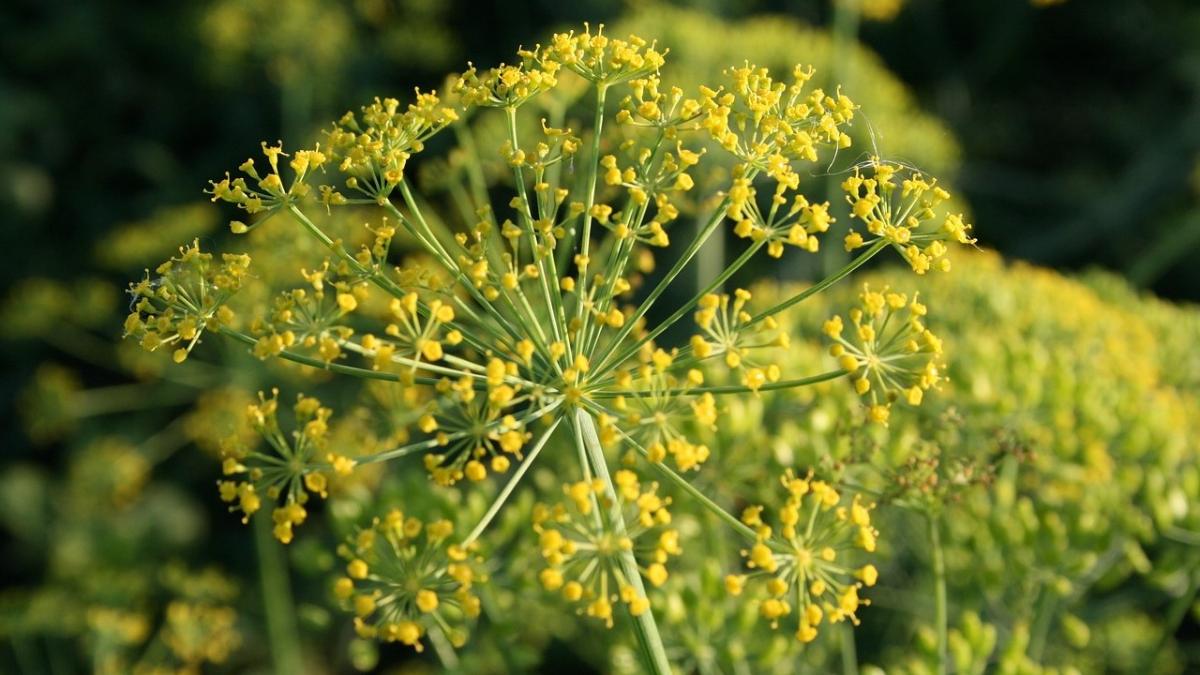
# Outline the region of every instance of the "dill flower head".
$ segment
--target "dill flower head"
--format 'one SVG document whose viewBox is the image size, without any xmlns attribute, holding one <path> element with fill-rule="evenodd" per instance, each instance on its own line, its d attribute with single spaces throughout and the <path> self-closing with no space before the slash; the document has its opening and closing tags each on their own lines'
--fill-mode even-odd
<svg viewBox="0 0 1200 675">
<path fill-rule="evenodd" d="M 567 601 L 584 603 L 586 614 L 612 627 L 614 605 L 624 602 L 635 617 L 649 610 L 649 600 L 640 594 L 621 562 L 622 553 L 631 552 L 639 559 L 638 571 L 654 588 L 663 585 L 669 577 L 667 562 L 682 551 L 679 532 L 671 527 L 670 499 L 658 496 L 658 484 L 644 485 L 633 471 L 622 469 L 614 475 L 618 498 L 616 506 L 606 502 L 603 482 L 597 479 L 563 485 L 565 500 L 554 505 L 538 504 L 533 510 L 533 522 L 542 555 L 548 566 L 539 573 L 539 580 L 546 590 L 560 592 Z M 627 525 L 620 531 L 607 521 L 613 508 L 623 511 Z"/>
<path fill-rule="evenodd" d="M 229 173 L 222 180 L 209 182 L 212 201 L 222 201 L 232 203 L 249 215 L 270 212 L 308 195 L 311 189 L 305 180 L 310 171 L 319 169 L 328 161 L 328 157 L 317 145 L 316 149 L 296 151 L 288 163 L 291 173 L 286 185 L 279 166 L 280 158 L 289 158 L 280 141 L 271 147 L 264 140 L 261 144 L 261 150 L 267 161 L 267 171 L 260 173 L 258 165 L 253 158 L 249 158 L 238 167 L 245 177 L 230 178 Z M 236 220 L 230 228 L 236 233 L 245 233 L 250 227 Z"/>
<path fill-rule="evenodd" d="M 356 614 L 355 629 L 360 637 L 406 644 L 419 652 L 424 650 L 422 639 L 431 631 L 439 631 L 457 647 L 467 640 L 466 624 L 480 615 L 481 603 L 473 585 L 487 580 L 474 545 L 453 544 L 454 524 L 444 519 L 425 521 L 393 509 L 381 518 L 376 518 L 370 527 L 361 530 L 338 551 L 347 561 L 344 575 L 334 583 L 334 594 Z"/>
<path fill-rule="evenodd" d="M 104 437 L 89 444 L 76 454 L 68 470 L 70 481 L 80 487 L 72 493 L 75 497 L 89 502 L 92 507 L 124 508 L 135 502 L 140 497 L 149 478 L 151 463 L 135 446 L 118 438 Z"/>
<path fill-rule="evenodd" d="M 130 285 L 129 291 L 133 299 L 130 312 L 124 324 L 125 336 L 137 339 L 143 348 L 152 351 L 165 347 L 173 348 L 173 358 L 177 363 L 185 360 L 205 330 L 232 323 L 234 314 L 226 305 L 231 296 L 240 288 L 246 277 L 250 261 L 246 255 L 223 254 L 219 263 L 211 253 L 201 252 L 198 241 L 180 249 L 180 255 L 158 266 L 152 280 L 148 271 L 144 280 Z"/>
<path fill-rule="evenodd" d="M 607 85 L 628 81 L 657 72 L 665 62 L 665 52 L 658 51 L 655 44 L 633 34 L 626 39 L 615 39 L 603 34 L 603 24 L 592 34 L 590 25 L 586 24 L 583 33 L 568 32 L 554 35 L 549 44 L 541 53 L 544 62 L 564 66 L 590 81 Z"/>
<path fill-rule="evenodd" d="M 830 484 L 812 478 L 811 472 L 801 479 L 788 469 L 780 478 L 788 496 L 778 513 L 776 530 L 764 520 L 762 506 L 749 506 L 743 512 L 741 521 L 756 531 L 757 539 L 753 546 L 742 551 L 749 573 L 728 575 L 725 580 L 726 590 L 733 595 L 741 595 L 749 583 L 759 588 L 765 597 L 759 601 L 759 614 L 777 629 L 781 620 L 794 615 L 797 623 L 796 638 L 803 643 L 815 640 L 822 622 L 836 623 L 848 620 L 858 625 L 857 610 L 870 602 L 859 597 L 859 589 L 875 585 L 878 575 L 872 563 L 854 567 L 854 551 L 859 550 L 870 553 L 875 551 L 878 532 L 871 523 L 872 504 L 864 503 L 858 494 L 847 500 Z"/>
<path fill-rule="evenodd" d="M 467 549 L 484 533 L 543 451 L 579 464 L 561 504 L 538 507 L 533 518 L 546 564 L 541 584 L 585 605 L 585 613 L 612 626 L 615 607 L 623 605 L 635 619 L 659 673 L 668 669 L 643 581 L 657 587 L 668 579 L 667 561 L 681 551 L 664 496 L 631 469 L 647 468 L 761 546 L 785 546 L 743 524 L 681 477 L 721 451 L 697 440 L 720 423 L 721 397 L 805 386 L 860 370 L 875 372 L 894 352 L 867 330 L 889 337 L 887 318 L 856 309 L 855 368 L 787 380 L 770 349 L 789 345 L 776 315 L 834 283 L 892 243 L 917 267 L 941 260 L 945 239 L 969 240 L 961 220 L 946 219 L 938 233 L 919 230 L 947 194 L 914 174 L 897 183 L 894 165 L 874 161 L 870 179 L 856 173 L 847 190 L 873 238 L 855 261 L 817 285 L 752 314 L 747 290 L 723 291 L 723 284 L 761 254 L 778 259 L 789 246 L 814 253 L 833 220 L 828 203 L 805 195 L 803 181 L 818 160 L 850 147 L 857 106 L 845 93 L 812 87 L 813 68 L 797 65 L 783 80 L 751 62 L 730 67 L 721 82 L 684 90 L 659 79 L 667 51 L 640 37 L 615 38 L 588 27 L 518 52 L 514 62 L 451 76 L 448 95 L 416 91 L 408 104 L 382 97 L 336 121 L 319 145 L 286 153 L 282 143 L 261 145 L 267 163 L 246 160 L 239 175 L 211 182 L 212 199 L 236 205 L 248 219 L 230 224 L 236 235 L 285 218 L 326 249 L 325 261 L 296 271 L 303 282 L 258 311 L 247 333 L 225 322 L 211 325 L 263 358 L 277 358 L 390 387 L 385 424 L 395 446 L 355 458 L 361 465 L 418 457 L 437 486 L 502 483 L 493 502 L 459 548 L 447 548 L 448 525 L 383 521 L 346 550 L 354 556 L 339 589 L 355 602 L 361 632 L 415 646 L 430 629 L 462 636 L 443 621 L 443 606 L 469 617 L 478 611 L 465 568 Z M 312 494 L 325 495 L 329 473 L 352 470 L 355 463 L 327 450 L 328 409 L 303 396 L 296 405 L 297 428 L 287 437 L 279 428 L 275 395 L 251 407 L 251 417 L 271 450 L 261 452 L 229 444 L 220 496 L 248 517 L 271 497 L 277 538 L 289 542 Z M 743 252 L 662 316 L 660 304 L 711 237 L 722 237 L 726 226 L 745 242 Z M 335 210 L 378 212 L 352 240 L 330 226 Z M 452 166 L 438 181 L 439 194 L 417 194 L 412 176 Z M 179 339 L 175 309 L 145 346 Z M 431 140 L 449 129 L 456 142 L 448 157 L 416 168 L 445 143 Z M 689 342 L 673 345 L 669 330 L 691 317 L 698 328 Z M 393 248 L 399 238 L 418 249 L 421 255 L 398 267 Z M 854 616 L 845 582 L 835 587 L 840 618 Z M 413 556 L 420 549 L 446 549 L 450 564 Z M 581 131 L 564 126 L 579 105 L 588 124 Z M 831 559 L 798 568 L 833 575 Z M 678 252 L 660 268 L 654 252 Z M 609 471 L 618 453 L 630 468 Z M 878 396 L 899 376 L 888 370 Z M 677 226 L 700 213 L 694 228 Z M 906 330 L 926 335 L 914 319 Z"/>
<path fill-rule="evenodd" d="M 931 269 L 946 271 L 950 269 L 946 241 L 972 245 L 976 240 L 970 236 L 971 226 L 964 222 L 962 214 L 950 214 L 938 217 L 937 209 L 950 198 L 950 193 L 937 185 L 936 179 L 928 179 L 906 165 L 884 161 L 874 156 L 865 165 L 855 168 L 853 174 L 841 183 L 854 219 L 861 220 L 867 231 L 865 235 L 852 229 L 845 239 L 845 249 L 851 251 L 877 242 L 889 245 L 898 251 L 917 274 L 924 274 Z"/>
<path fill-rule="evenodd" d="M 247 406 L 246 415 L 251 425 L 262 437 L 269 449 L 265 452 L 241 445 L 236 435 L 222 448 L 222 470 L 227 479 L 217 482 L 221 499 L 230 504 L 230 511 L 242 511 L 244 523 L 261 508 L 263 496 L 278 502 L 272 513 L 275 537 L 283 543 L 291 543 L 295 528 L 307 519 L 306 505 L 311 494 L 326 498 L 330 474 L 347 475 L 354 469 L 354 460 L 327 450 L 326 442 L 332 410 L 321 405 L 318 399 L 301 395 L 293 407 L 296 429 L 289 435 L 284 434 L 278 420 L 278 390 L 273 390 L 270 398 L 260 393 L 258 402 Z"/>
<path fill-rule="evenodd" d="M 693 336 L 689 344 L 693 354 L 702 359 L 719 358 L 730 371 L 740 374 L 740 382 L 755 393 L 765 384 L 776 382 L 781 378 L 781 368 L 776 364 L 755 356 L 775 347 L 787 348 L 789 341 L 788 335 L 779 331 L 776 320 L 772 316 L 753 317 L 745 307 L 752 297 L 751 291 L 737 288 L 732 298 L 725 294 L 706 294 L 699 302 L 695 320 L 702 333 Z"/>
<path fill-rule="evenodd" d="M 873 290 L 865 283 L 860 296 L 860 305 L 849 312 L 849 327 L 839 315 L 824 322 L 823 330 L 834 343 L 830 348 L 830 353 L 853 379 L 855 390 L 868 401 L 868 418 L 873 422 L 887 425 L 891 403 L 899 397 L 912 405 L 920 405 L 925 392 L 943 381 L 943 367 L 938 360 L 942 352 L 942 341 L 923 324 L 927 309 L 915 296 L 910 300 L 905 294 L 893 292 L 887 285 L 881 290 Z"/>
</svg>

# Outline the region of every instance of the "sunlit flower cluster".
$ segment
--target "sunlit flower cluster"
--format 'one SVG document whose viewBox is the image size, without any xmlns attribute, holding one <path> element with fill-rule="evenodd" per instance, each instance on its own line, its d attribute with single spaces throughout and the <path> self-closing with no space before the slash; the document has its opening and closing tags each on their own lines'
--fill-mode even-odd
<svg viewBox="0 0 1200 675">
<path fill-rule="evenodd" d="M 181 673 L 196 669 L 204 663 L 224 664 L 231 652 L 241 645 L 242 639 L 237 629 L 237 614 L 231 607 L 183 601 L 174 601 L 167 606 L 163 631 L 163 641 L 171 651 L 182 663 Z"/>
<path fill-rule="evenodd" d="M 267 397 L 260 393 L 259 402 L 249 405 L 246 412 L 252 426 L 259 432 L 269 449 L 264 451 L 242 445 L 235 436 L 222 450 L 222 470 L 227 478 L 218 484 L 221 499 L 230 504 L 230 511 L 242 511 L 244 523 L 261 508 L 263 496 L 279 503 L 272 513 L 275 537 L 285 544 L 290 543 L 294 535 L 293 528 L 303 523 L 307 517 L 306 505 L 311 493 L 323 498 L 328 494 L 328 484 L 330 474 L 345 475 L 353 471 L 354 461 L 342 455 L 328 451 L 326 442 L 332 410 L 323 406 L 313 397 L 299 396 L 293 408 L 296 428 L 290 435 L 285 435 L 278 421 L 278 390 Z"/>
<path fill-rule="evenodd" d="M 800 479 L 789 470 L 780 478 L 788 497 L 778 513 L 777 531 L 763 519 L 763 506 L 748 506 L 740 520 L 756 531 L 757 541 L 742 553 L 749 573 L 731 574 L 725 578 L 726 591 L 740 596 L 748 584 L 760 586 L 766 597 L 759 602 L 759 614 L 776 629 L 781 620 L 794 614 L 797 622 L 796 637 L 801 643 L 814 641 L 821 623 L 858 622 L 856 611 L 870 602 L 859 597 L 859 589 L 875 585 L 878 574 L 872 563 L 855 567 L 854 551 L 875 552 L 878 532 L 871 524 L 871 506 L 856 494 L 847 502 L 835 487 L 810 475 Z"/>
<path fill-rule="evenodd" d="M 245 281 L 250 261 L 246 255 L 223 254 L 219 263 L 208 253 L 202 253 L 197 242 L 181 249 L 180 254 L 156 268 L 154 279 L 147 273 L 146 278 L 130 286 L 132 298 L 131 312 L 124 323 L 125 335 L 138 340 L 142 347 L 150 351 L 165 347 L 173 349 L 173 358 L 177 363 L 185 360 L 206 330 L 231 323 L 235 315 L 225 304 Z"/>
<path fill-rule="evenodd" d="M 972 245 L 976 240 L 970 236 L 971 226 L 964 222 L 962 214 L 950 214 L 942 217 L 940 226 L 926 227 L 938 219 L 936 208 L 950 198 L 949 192 L 905 165 L 890 163 L 873 157 L 864 167 L 856 167 L 852 175 L 841 183 L 853 217 L 864 223 L 868 236 L 853 230 L 845 237 L 845 249 L 850 251 L 878 242 L 885 242 L 898 250 L 917 274 L 924 274 L 931 269 L 948 271 L 950 267 L 945 241 Z M 862 168 L 871 170 L 870 176 L 863 176 Z"/>
<path fill-rule="evenodd" d="M 453 645 L 460 646 L 467 640 L 467 623 L 480 615 L 482 605 L 474 586 L 487 580 L 481 566 L 482 560 L 473 546 L 454 543 L 454 524 L 444 519 L 425 521 L 393 509 L 357 534 L 338 550 L 347 561 L 344 575 L 334 583 L 334 594 L 356 614 L 355 629 L 359 636 L 404 644 L 423 652 L 423 637 L 435 630 Z"/>
<path fill-rule="evenodd" d="M 780 379 L 781 371 L 777 364 L 758 361 L 754 354 L 774 347 L 787 348 L 789 341 L 788 334 L 777 331 L 778 326 L 774 318 L 768 315 L 758 322 L 745 307 L 753 295 L 745 289 L 737 289 L 732 298 L 726 294 L 707 294 L 701 299 L 694 317 L 703 334 L 693 336 L 689 344 L 694 355 L 700 359 L 720 358 L 731 371 L 739 373 L 742 384 L 756 393 L 764 384 L 776 382 Z"/>
<path fill-rule="evenodd" d="M 607 503 L 603 482 L 597 479 L 563 485 L 565 500 L 550 506 L 539 503 L 533 511 L 534 530 L 538 533 L 541 553 L 548 565 L 538 576 L 546 590 L 560 592 L 567 601 L 584 603 L 586 614 L 613 627 L 613 606 L 619 601 L 625 603 L 635 618 L 650 609 L 641 581 L 623 561 L 622 553 L 633 552 L 639 559 L 636 573 L 656 588 L 665 583 L 669 575 L 667 564 L 670 558 L 681 553 L 679 532 L 670 527 L 669 499 L 658 496 L 658 484 L 643 484 L 632 470 L 620 470 L 614 476 L 619 501 L 615 505 Z M 624 528 L 614 529 L 610 513 L 615 509 L 626 512 Z"/>
<path fill-rule="evenodd" d="M 834 343 L 829 353 L 838 359 L 839 366 L 852 376 L 855 390 L 869 401 L 868 416 L 872 422 L 886 424 L 889 418 L 891 402 L 900 397 L 911 405 L 920 405 L 926 391 L 938 385 L 943 379 L 942 366 L 938 360 L 942 352 L 942 341 L 922 323 L 928 309 L 915 296 L 910 300 L 905 294 L 895 292 L 886 286 L 881 290 L 873 290 L 865 284 L 860 296 L 860 305 L 849 312 L 850 325 L 846 326 L 841 316 L 835 316 L 825 322 L 823 330 Z"/>
<path fill-rule="evenodd" d="M 585 31 L 556 34 L 542 52 L 542 57 L 546 62 L 559 64 L 598 84 L 610 85 L 634 79 L 657 72 L 665 62 L 665 53 L 657 50 L 656 45 L 636 36 L 631 36 L 627 39 L 615 39 L 604 35 L 602 24 L 593 35 L 590 27 L 585 25 Z"/>
</svg>

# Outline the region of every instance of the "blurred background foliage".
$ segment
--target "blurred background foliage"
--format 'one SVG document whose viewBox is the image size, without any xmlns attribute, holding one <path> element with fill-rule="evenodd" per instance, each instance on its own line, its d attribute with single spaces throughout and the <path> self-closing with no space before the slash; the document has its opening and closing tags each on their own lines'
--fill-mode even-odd
<svg viewBox="0 0 1200 675">
<path fill-rule="evenodd" d="M 560 28 L 590 21 L 660 39 L 685 85 L 744 59 L 777 68 L 811 62 L 825 83 L 840 82 L 868 114 L 855 133 L 855 149 L 913 163 L 953 185 L 974 219 L 981 244 L 1004 256 L 1058 269 L 1059 273 L 981 253 L 955 261 L 962 273 L 920 283 L 948 340 L 953 388 L 882 436 L 851 434 L 837 421 L 855 402 L 841 383 L 817 404 L 800 394 L 755 399 L 738 440 L 763 461 L 803 465 L 874 452 L 913 459 L 914 473 L 951 448 L 966 466 L 989 472 L 987 486 L 946 502 L 957 672 L 1036 672 L 1041 663 L 1128 672 L 1183 672 L 1200 664 L 1195 616 L 1200 386 L 1200 314 L 1145 295 L 1187 302 L 1200 295 L 1200 74 L 1200 6 L 1190 0 L 1026 2 L 1019 0 L 708 0 L 698 3 L 387 0 L 187 0 L 159 3 L 10 0 L 0 7 L 0 241 L 4 249 L 0 394 L 3 398 L 0 520 L 6 543 L 0 566 L 0 672 L 127 672 L 138 662 L 184 670 L 219 661 L 230 673 L 270 669 L 264 634 L 297 629 L 308 637 L 312 672 L 370 670 L 380 657 L 328 610 L 329 550 L 298 545 L 274 556 L 214 500 L 217 440 L 240 429 L 241 409 L 259 387 L 312 387 L 319 376 L 252 360 L 236 345 L 216 345 L 178 369 L 117 340 L 126 303 L 120 288 L 190 238 L 220 239 L 226 223 L 200 190 L 262 139 L 305 137 L 375 95 L 404 95 L 415 85 L 434 88 L 469 59 L 486 66 Z M 866 612 L 860 654 L 891 672 L 927 672 L 928 610 L 904 586 L 920 586 L 921 547 L 898 542 L 888 555 L 878 607 Z M 578 650 L 571 620 L 500 591 L 489 603 L 548 615 L 523 627 L 494 627 L 464 659 L 462 669 L 532 669 L 536 664 L 630 662 L 600 643 Z M 270 281 L 320 253 L 264 227 L 248 240 L 258 270 Z M 404 490 L 377 477 L 344 489 L 328 508 L 330 538 L 362 515 L 365 489 Z M 718 668 L 766 668 L 744 660 L 748 651 L 779 656 L 793 647 L 725 640 Z M 822 358 L 805 341 L 832 307 L 822 305 L 797 315 L 797 360 Z M 693 623 L 695 645 L 738 623 L 728 608 L 712 607 Z M 346 439 L 369 442 L 354 400 L 384 392 L 342 392 Z M 294 593 L 296 626 L 268 624 L 261 607 Z M 730 466 L 724 475 L 751 487 L 762 477 Z M 812 270 L 797 264 L 786 283 L 811 278 Z M 261 570 L 275 570 L 285 585 L 262 581 Z"/>
</svg>

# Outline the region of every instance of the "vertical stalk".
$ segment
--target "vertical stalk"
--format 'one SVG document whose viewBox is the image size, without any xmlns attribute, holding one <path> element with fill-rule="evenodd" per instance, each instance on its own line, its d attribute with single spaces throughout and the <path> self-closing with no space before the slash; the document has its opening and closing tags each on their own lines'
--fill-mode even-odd
<svg viewBox="0 0 1200 675">
<path fill-rule="evenodd" d="M 841 628 L 839 637 L 842 668 L 843 675 L 858 675 L 859 671 L 857 658 L 856 647 L 853 625 L 847 622 L 843 622 Z"/>
<path fill-rule="evenodd" d="M 935 617 L 935 627 L 937 639 L 936 672 L 942 675 L 947 673 L 948 644 L 947 631 L 947 603 L 944 556 L 941 539 L 939 518 L 932 514 L 927 514 L 928 528 L 931 547 L 934 582 Z"/>
<path fill-rule="evenodd" d="M 1055 614 L 1057 601 L 1055 591 L 1047 584 L 1043 586 L 1040 599 L 1037 604 L 1029 645 L 1027 652 L 1034 662 L 1040 662 L 1047 638 L 1052 626 L 1052 620 Z"/>
<path fill-rule="evenodd" d="M 298 675 L 304 672 L 300 654 L 300 643 L 286 564 L 283 559 L 279 545 L 272 539 L 270 516 L 263 511 L 253 518 L 260 577 L 267 627 L 269 647 L 276 675 Z"/>
<path fill-rule="evenodd" d="M 603 481 L 606 498 L 612 506 L 608 515 L 611 527 L 618 536 L 626 536 L 626 527 L 615 488 L 613 484 L 591 415 L 585 409 L 577 409 L 575 419 L 582 441 L 582 451 L 586 454 L 594 472 Z M 657 675 L 670 675 L 672 671 L 657 626 L 652 609 L 648 609 L 635 619 L 637 636 L 644 653 L 647 669 Z M 639 596 L 646 597 L 645 589 L 634 553 L 630 550 L 622 552 L 620 560 L 623 572 L 628 582 Z"/>
<path fill-rule="evenodd" d="M 597 92 L 591 153 L 586 169 L 583 219 L 579 239 L 579 252 L 582 257 L 587 258 L 590 254 L 590 241 L 593 217 L 591 212 L 594 205 L 604 116 L 607 84 L 600 82 L 597 86 Z M 589 281 L 589 272 L 585 270 L 580 273 L 577 294 L 577 318 L 583 322 L 581 328 L 587 327 L 588 315 L 584 307 Z"/>
</svg>

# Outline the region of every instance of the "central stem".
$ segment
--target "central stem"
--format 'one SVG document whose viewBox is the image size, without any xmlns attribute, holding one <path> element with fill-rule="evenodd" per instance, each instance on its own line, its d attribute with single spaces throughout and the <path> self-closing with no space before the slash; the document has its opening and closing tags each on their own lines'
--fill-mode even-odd
<svg viewBox="0 0 1200 675">
<path fill-rule="evenodd" d="M 288 567 L 277 544 L 272 538 L 269 514 L 261 513 L 254 518 L 255 540 L 259 561 L 260 580 L 266 618 L 269 647 L 276 675 L 295 675 L 303 672 L 299 635 L 295 619 L 295 611 L 290 589 Z"/>
<path fill-rule="evenodd" d="M 609 522 L 616 537 L 625 537 L 627 530 L 614 484 L 609 473 L 606 460 L 600 444 L 592 416 L 586 410 L 580 409 L 576 413 L 575 420 L 581 433 L 583 449 L 596 476 L 603 482 L 605 495 L 611 507 L 609 514 Z M 647 661 L 646 666 L 657 675 L 670 675 L 671 670 L 652 610 L 648 609 L 635 618 L 638 639 Z M 620 564 L 627 580 L 639 597 L 646 597 L 645 589 L 633 550 L 625 550 L 620 555 Z"/>
<path fill-rule="evenodd" d="M 928 527 L 931 547 L 934 582 L 935 616 L 935 627 L 937 638 L 936 672 L 943 675 L 947 672 L 948 644 L 947 633 L 947 602 L 944 555 L 941 540 L 939 519 L 931 513 L 928 517 Z"/>
</svg>

